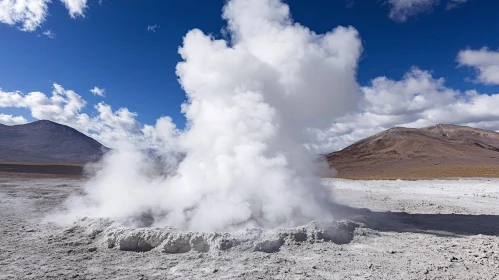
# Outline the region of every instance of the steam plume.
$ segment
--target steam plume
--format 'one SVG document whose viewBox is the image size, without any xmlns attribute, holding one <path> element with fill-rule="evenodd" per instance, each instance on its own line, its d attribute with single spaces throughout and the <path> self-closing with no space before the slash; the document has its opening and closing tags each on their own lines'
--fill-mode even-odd
<svg viewBox="0 0 499 280">
<path fill-rule="evenodd" d="M 267 228 L 293 226 L 317 219 L 332 219 L 328 206 L 332 196 L 321 184 L 316 172 L 315 155 L 303 147 L 309 140 L 310 129 L 326 127 L 337 117 L 354 108 L 359 98 L 359 88 L 356 82 L 356 69 L 361 50 L 361 44 L 357 31 L 351 27 L 338 27 L 325 34 L 317 34 L 292 20 L 288 6 L 277 0 L 232 0 L 222 9 L 229 40 L 218 40 L 197 29 L 188 32 L 179 51 L 183 61 L 178 63 L 176 71 L 188 100 L 181 108 L 187 119 L 186 129 L 179 131 L 168 117 L 161 118 L 149 131 L 162 144 L 161 157 L 163 169 L 158 176 L 153 159 L 134 149 L 125 149 L 113 153 L 103 160 L 100 172 L 86 185 L 86 196 L 70 201 L 72 215 L 110 217 L 139 226 L 147 219 L 147 225 L 162 226 L 168 225 L 202 231 L 231 230 L 247 227 L 262 227 Z"/>
</svg>

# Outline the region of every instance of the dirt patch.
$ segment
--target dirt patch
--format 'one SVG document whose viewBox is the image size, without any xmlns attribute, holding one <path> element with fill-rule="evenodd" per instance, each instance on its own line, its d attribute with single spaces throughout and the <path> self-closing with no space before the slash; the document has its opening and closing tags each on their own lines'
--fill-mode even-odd
<svg viewBox="0 0 499 280">
<path fill-rule="evenodd" d="M 7 178 L 82 178 L 83 175 L 84 165 L 76 165 L 78 164 L 70 165 L 42 164 L 31 163 L 0 163 L 0 177 Z"/>
<path fill-rule="evenodd" d="M 432 165 L 430 166 L 401 166 L 395 167 L 391 166 L 379 166 L 373 169 L 368 170 L 354 169 L 355 170 L 342 169 L 338 170 L 337 178 L 360 180 L 394 180 L 398 179 L 413 180 L 449 179 L 470 178 L 499 178 L 499 165 L 495 166 L 474 166 L 456 165 L 450 166 Z"/>
</svg>

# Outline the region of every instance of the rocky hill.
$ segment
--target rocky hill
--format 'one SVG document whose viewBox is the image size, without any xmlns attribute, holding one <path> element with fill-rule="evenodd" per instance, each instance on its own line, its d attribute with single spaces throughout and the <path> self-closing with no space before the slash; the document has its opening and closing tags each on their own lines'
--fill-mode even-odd
<svg viewBox="0 0 499 280">
<path fill-rule="evenodd" d="M 0 125 L 0 162 L 46 163 L 53 164 L 83 164 L 97 160 L 109 149 L 93 139 L 70 127 L 49 121 L 43 120 L 31 123 L 12 126 Z"/>
<path fill-rule="evenodd" d="M 459 177 L 499 177 L 499 133 L 491 131 L 462 126 L 439 124 L 439 125 L 417 129 L 398 127 L 386 130 L 357 142 L 340 151 L 326 155 L 329 164 L 337 170 L 340 177 L 366 179 L 415 179 Z"/>
</svg>

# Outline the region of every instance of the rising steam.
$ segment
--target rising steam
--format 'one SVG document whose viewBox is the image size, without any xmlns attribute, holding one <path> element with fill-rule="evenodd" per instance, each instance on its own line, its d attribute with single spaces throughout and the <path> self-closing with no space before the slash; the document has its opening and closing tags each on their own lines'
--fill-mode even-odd
<svg viewBox="0 0 499 280">
<path fill-rule="evenodd" d="M 268 228 L 294 226 L 316 219 L 332 219 L 328 206 L 332 196 L 321 184 L 316 172 L 315 155 L 303 146 L 310 140 L 310 129 L 327 127 L 337 117 L 354 108 L 359 100 L 359 88 L 356 82 L 356 70 L 362 47 L 357 31 L 353 28 L 338 27 L 328 33 L 319 35 L 292 20 L 288 6 L 277 0 L 231 0 L 223 8 L 223 17 L 227 22 L 226 31 L 231 40 L 218 40 L 196 29 L 188 32 L 179 51 L 183 61 L 178 63 L 176 71 L 188 100 L 181 108 L 187 119 L 186 129 L 179 131 L 167 116 L 162 118 L 149 131 L 162 145 L 161 154 L 162 170 L 157 171 L 157 161 L 137 150 L 125 149 L 112 153 L 104 159 L 96 176 L 86 184 L 85 196 L 69 200 L 71 216 L 111 217 L 133 225 L 173 226 L 202 231 L 233 230 L 246 227 L 259 227 Z"/>
</svg>

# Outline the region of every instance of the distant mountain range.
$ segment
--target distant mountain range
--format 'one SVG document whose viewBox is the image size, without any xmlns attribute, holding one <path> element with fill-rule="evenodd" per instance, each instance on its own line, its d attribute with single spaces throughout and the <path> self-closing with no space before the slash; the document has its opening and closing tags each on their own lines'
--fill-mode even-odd
<svg viewBox="0 0 499 280">
<path fill-rule="evenodd" d="M 438 124 L 439 125 L 417 129 L 400 127 L 392 128 L 359 141 L 340 151 L 325 155 L 331 167 L 337 169 L 340 177 L 364 179 L 424 179 L 454 177 L 499 177 L 499 133 L 491 131 L 463 126 Z"/>
<path fill-rule="evenodd" d="M 35 121 L 35 122 L 22 125 L 8 126 L 0 124 L 0 162 L 46 163 L 49 164 L 83 164 L 99 160 L 104 153 L 109 149 L 104 146 L 95 140 L 68 126 L 45 120 Z"/>
<path fill-rule="evenodd" d="M 499 177 L 499 133 L 491 131 L 462 126 L 441 124 L 420 129 L 397 127 L 384 131 L 359 141 L 339 151 L 325 155 L 329 165 L 337 170 L 339 177 L 357 179 L 425 179 L 455 177 Z M 13 170 L 18 167 L 8 165 L 4 163 L 29 163 L 59 165 L 84 164 L 90 162 L 98 161 L 109 149 L 93 139 L 70 127 L 49 121 L 43 120 L 27 124 L 12 126 L 0 125 L 0 164 L 7 170 Z M 18 172 L 80 174 L 82 171 L 81 167 L 65 171 L 63 167 L 52 166 L 42 167 L 31 165 L 23 168 Z"/>
</svg>

